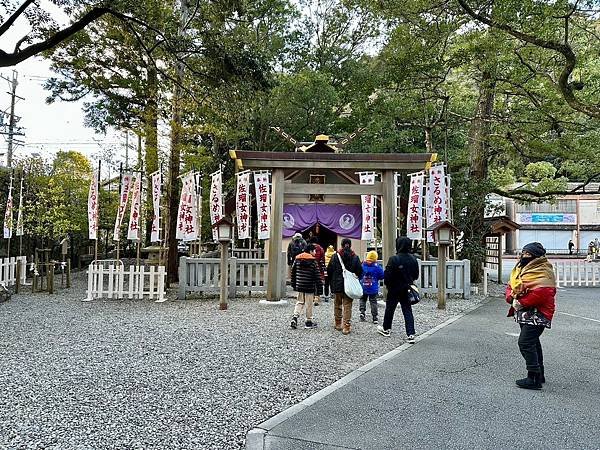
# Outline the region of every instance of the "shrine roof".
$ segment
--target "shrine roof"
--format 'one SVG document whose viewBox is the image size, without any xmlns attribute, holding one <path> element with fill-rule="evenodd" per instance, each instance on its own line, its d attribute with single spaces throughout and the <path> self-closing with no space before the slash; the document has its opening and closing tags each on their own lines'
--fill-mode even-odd
<svg viewBox="0 0 600 450">
<path fill-rule="evenodd" d="M 437 153 L 329 153 L 250 151 L 235 150 L 230 152 L 230 156 L 235 162 L 238 170 L 247 169 L 325 169 L 329 168 L 346 170 L 379 170 L 416 171 L 428 168 L 437 158 Z"/>
</svg>

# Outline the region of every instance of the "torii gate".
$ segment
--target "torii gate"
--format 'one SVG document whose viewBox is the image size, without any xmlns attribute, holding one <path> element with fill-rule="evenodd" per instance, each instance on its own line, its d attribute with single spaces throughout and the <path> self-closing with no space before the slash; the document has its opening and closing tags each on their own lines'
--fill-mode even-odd
<svg viewBox="0 0 600 450">
<path fill-rule="evenodd" d="M 327 144 L 329 137 L 319 135 L 313 146 L 306 147 L 305 151 L 289 152 L 249 151 L 230 151 L 230 156 L 235 162 L 237 170 L 270 170 L 272 174 L 271 213 L 271 237 L 268 248 L 268 271 L 267 300 L 276 301 L 282 299 L 282 266 L 286 265 L 282 258 L 283 209 L 285 197 L 291 195 L 305 194 L 310 195 L 374 195 L 381 196 L 382 242 L 384 260 L 395 254 L 395 241 L 397 234 L 397 225 L 394 221 L 395 196 L 395 172 L 413 172 L 426 169 L 437 159 L 437 153 L 333 153 L 337 149 Z M 350 183 L 322 184 L 296 183 L 292 180 L 307 171 L 333 171 Z M 355 173 L 360 171 L 372 171 L 381 173 L 381 181 L 371 185 L 360 185 L 355 178 Z"/>
</svg>

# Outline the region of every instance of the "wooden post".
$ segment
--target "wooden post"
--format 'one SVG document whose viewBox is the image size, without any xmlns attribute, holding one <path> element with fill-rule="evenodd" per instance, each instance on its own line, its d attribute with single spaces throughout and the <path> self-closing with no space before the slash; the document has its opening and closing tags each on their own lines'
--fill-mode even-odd
<svg viewBox="0 0 600 450">
<path fill-rule="evenodd" d="M 23 268 L 22 270 L 21 262 L 18 258 L 16 261 L 16 272 L 15 289 L 15 293 L 18 294 L 20 290 L 21 275 Z"/>
<path fill-rule="evenodd" d="M 394 223 L 392 211 L 395 209 L 395 192 L 394 172 L 390 170 L 384 170 L 382 174 L 383 193 L 381 201 L 382 203 L 382 211 L 388 211 L 389 213 L 381 213 L 382 227 L 382 257 L 384 265 L 387 263 L 388 259 L 392 257 L 395 253 L 396 222 Z"/>
<path fill-rule="evenodd" d="M 71 287 L 71 262 L 69 258 L 66 263 L 67 263 L 66 270 L 67 268 L 66 281 L 66 287 L 69 288 Z"/>
<path fill-rule="evenodd" d="M 266 298 L 270 301 L 279 301 L 282 297 L 282 273 L 280 269 L 283 263 L 282 252 L 282 229 L 284 193 L 284 173 L 282 169 L 275 169 L 272 173 L 272 195 L 271 224 L 271 239 L 269 240 L 268 255 L 268 269 L 267 292 Z"/>
<path fill-rule="evenodd" d="M 498 261 L 497 268 L 497 282 L 498 284 L 502 284 L 502 273 L 503 269 L 502 264 L 502 255 L 503 251 L 502 244 L 502 234 L 498 234 L 498 250 L 497 263 Z"/>
<path fill-rule="evenodd" d="M 438 309 L 445 309 L 446 305 L 446 282 L 447 284 L 446 275 L 446 262 L 447 258 L 448 246 L 444 244 L 439 244 L 438 247 L 437 275 L 438 291 Z"/>
<path fill-rule="evenodd" d="M 47 276 L 47 280 L 48 292 L 51 294 L 55 293 L 54 292 L 54 264 L 50 261 L 47 265 L 47 271 L 48 269 Z"/>
<path fill-rule="evenodd" d="M 219 310 L 227 310 L 228 306 L 227 302 L 228 294 L 228 283 L 229 279 L 228 274 L 228 265 L 227 261 L 228 249 L 228 242 L 221 242 L 221 251 L 220 270 L 221 274 L 220 279 L 220 299 Z"/>
</svg>

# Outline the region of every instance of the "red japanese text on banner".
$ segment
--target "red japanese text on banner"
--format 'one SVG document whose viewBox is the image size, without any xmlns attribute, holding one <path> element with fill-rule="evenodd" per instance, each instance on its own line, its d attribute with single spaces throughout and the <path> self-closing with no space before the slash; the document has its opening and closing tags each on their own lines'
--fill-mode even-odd
<svg viewBox="0 0 600 450">
<path fill-rule="evenodd" d="M 156 172 L 151 176 L 152 184 L 153 215 L 151 230 L 151 242 L 160 242 L 160 203 L 162 183 L 162 177 L 160 172 Z"/>
<path fill-rule="evenodd" d="M 125 173 L 122 175 L 120 191 L 119 205 L 115 222 L 114 230 L 113 235 L 113 241 L 120 241 L 120 229 L 122 222 L 126 209 L 132 186 L 133 176 L 131 173 Z"/>
<path fill-rule="evenodd" d="M 211 225 L 213 225 L 223 218 L 223 210 L 224 208 L 222 194 L 222 171 L 219 171 L 211 175 L 211 188 L 209 202 Z M 212 228 L 213 239 L 215 242 L 218 240 L 216 228 Z"/>
<path fill-rule="evenodd" d="M 184 232 L 183 241 L 192 241 L 198 239 L 197 216 L 197 200 L 195 174 L 191 172 L 185 179 L 183 184 L 187 186 L 186 191 L 185 206 L 183 220 Z"/>
<path fill-rule="evenodd" d="M 140 215 L 141 203 L 141 176 L 137 176 L 133 182 L 132 199 L 129 223 L 127 237 L 127 239 L 131 240 L 136 241 L 140 240 L 140 225 L 141 219 Z"/>
<path fill-rule="evenodd" d="M 374 212 L 374 195 L 361 195 L 362 211 L 362 223 L 361 240 L 370 240 L 374 239 L 374 220 L 373 216 Z"/>
<path fill-rule="evenodd" d="M 246 172 L 238 175 L 237 179 L 236 202 L 236 213 L 238 237 L 240 239 L 250 239 L 250 201 L 249 194 L 250 172 Z"/>
<path fill-rule="evenodd" d="M 99 208 L 98 189 L 98 172 L 99 171 L 95 170 L 92 175 L 92 180 L 91 178 L 88 196 L 88 217 L 89 239 L 96 240 L 97 238 Z"/>
<path fill-rule="evenodd" d="M 24 234 L 23 211 L 23 180 L 21 177 L 20 191 L 17 222 L 16 229 L 16 236 L 23 236 Z"/>
<path fill-rule="evenodd" d="M 410 181 L 407 216 L 407 237 L 418 240 L 423 239 L 423 189 L 424 173 L 419 173 L 417 174 L 412 174 Z"/>
<path fill-rule="evenodd" d="M 13 206 L 12 185 L 12 177 L 9 189 L 4 220 L 4 238 L 8 239 L 12 238 L 13 218 Z"/>
<path fill-rule="evenodd" d="M 361 240 L 372 240 L 375 238 L 374 231 L 374 219 L 375 197 L 372 195 L 361 195 L 362 213 L 362 221 Z M 375 181 L 375 173 L 359 173 L 360 185 L 374 185 Z"/>
<path fill-rule="evenodd" d="M 257 212 L 258 234 L 258 239 L 264 240 L 270 238 L 271 212 L 270 185 L 270 172 L 254 172 L 254 177 Z"/>
<path fill-rule="evenodd" d="M 430 168 L 429 175 L 427 201 L 427 226 L 430 227 L 437 222 L 448 220 L 447 197 L 445 166 L 439 165 Z M 428 232 L 428 242 L 433 242 L 433 236 L 431 232 Z"/>
</svg>

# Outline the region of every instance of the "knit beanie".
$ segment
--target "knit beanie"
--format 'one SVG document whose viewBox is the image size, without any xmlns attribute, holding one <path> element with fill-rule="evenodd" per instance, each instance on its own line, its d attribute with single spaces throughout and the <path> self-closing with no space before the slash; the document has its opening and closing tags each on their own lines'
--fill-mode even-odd
<svg viewBox="0 0 600 450">
<path fill-rule="evenodd" d="M 525 251 L 529 253 L 535 258 L 543 256 L 546 254 L 546 251 L 540 242 L 533 242 L 525 245 L 522 249 L 522 251 Z"/>
<path fill-rule="evenodd" d="M 378 257 L 378 255 L 376 251 L 369 251 L 366 256 L 366 260 L 372 262 L 376 262 Z"/>
</svg>

